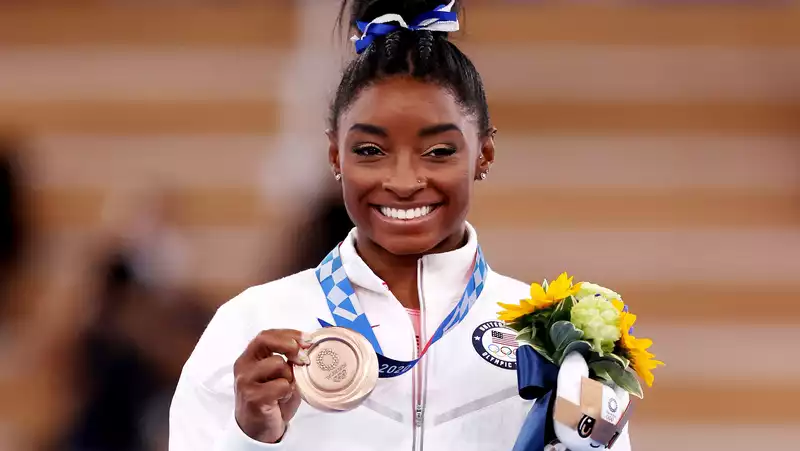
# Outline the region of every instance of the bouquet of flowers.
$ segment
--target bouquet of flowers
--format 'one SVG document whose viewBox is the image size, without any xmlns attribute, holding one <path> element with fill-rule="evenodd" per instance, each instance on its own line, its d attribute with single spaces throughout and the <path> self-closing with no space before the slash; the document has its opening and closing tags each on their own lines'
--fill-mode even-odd
<svg viewBox="0 0 800 451">
<path fill-rule="evenodd" d="M 564 273 L 551 283 L 531 284 L 530 299 L 521 300 L 518 304 L 498 304 L 503 308 L 498 318 L 517 333 L 517 340 L 523 345 L 530 345 L 542 358 L 559 367 L 566 356 L 576 351 L 585 358 L 589 368 L 589 377 L 609 385 L 613 384 L 639 398 L 643 397 L 642 387 L 636 375 L 651 387 L 654 379 L 652 370 L 664 364 L 648 351 L 653 340 L 633 336 L 633 328 L 636 318 L 623 303 L 619 294 L 607 288 L 587 282 L 572 284 L 573 278 Z"/>
</svg>

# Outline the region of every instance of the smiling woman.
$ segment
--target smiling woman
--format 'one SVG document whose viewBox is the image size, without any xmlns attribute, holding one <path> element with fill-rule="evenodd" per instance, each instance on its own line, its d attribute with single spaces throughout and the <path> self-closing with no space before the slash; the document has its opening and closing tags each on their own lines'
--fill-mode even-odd
<svg viewBox="0 0 800 451">
<path fill-rule="evenodd" d="M 509 450 L 514 446 L 532 403 L 517 396 L 516 347 L 513 331 L 496 319 L 500 301 L 516 301 L 527 296 L 530 286 L 494 272 L 487 265 L 474 228 L 466 221 L 476 181 L 485 180 L 495 157 L 494 137 L 481 78 L 472 63 L 448 38 L 448 32 L 458 30 L 457 1 L 442 5 L 436 0 L 352 0 L 349 26 L 361 32 L 355 43 L 357 55 L 344 72 L 330 110 L 328 155 L 333 177 L 342 184 L 344 204 L 356 228 L 315 268 L 250 289 L 221 307 L 186 365 L 172 403 L 170 450 L 367 450 Z M 627 451 L 630 447 L 626 429 L 613 449 Z M 542 429 L 553 421 L 541 418 Z M 343 3 L 340 22 L 349 4 Z"/>
<path fill-rule="evenodd" d="M 437 85 L 407 77 L 395 76 L 381 81 L 363 90 L 351 106 L 338 118 L 335 129 L 329 130 L 331 163 L 334 172 L 341 175 L 345 204 L 357 228 L 361 254 L 367 262 L 383 249 L 396 256 L 415 255 L 452 250 L 464 244 L 466 220 L 476 175 L 486 172 L 494 158 L 494 145 L 491 137 L 480 132 L 473 116 L 464 114 L 464 110 L 450 91 Z"/>
</svg>

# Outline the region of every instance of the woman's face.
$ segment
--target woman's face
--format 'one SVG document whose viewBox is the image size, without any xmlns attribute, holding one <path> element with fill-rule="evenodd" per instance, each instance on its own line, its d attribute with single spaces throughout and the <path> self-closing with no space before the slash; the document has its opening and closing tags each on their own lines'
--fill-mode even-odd
<svg viewBox="0 0 800 451">
<path fill-rule="evenodd" d="M 411 255 L 434 252 L 454 239 L 460 242 L 472 195 L 473 183 L 494 159 L 494 147 L 491 137 L 482 138 L 484 130 L 478 130 L 475 118 L 466 114 L 449 91 L 436 85 L 400 77 L 384 80 L 365 89 L 339 119 L 337 132 L 329 132 L 331 163 L 335 172 L 342 175 L 344 201 L 349 214 L 357 227 L 361 239 L 369 239 L 392 254 Z"/>
</svg>

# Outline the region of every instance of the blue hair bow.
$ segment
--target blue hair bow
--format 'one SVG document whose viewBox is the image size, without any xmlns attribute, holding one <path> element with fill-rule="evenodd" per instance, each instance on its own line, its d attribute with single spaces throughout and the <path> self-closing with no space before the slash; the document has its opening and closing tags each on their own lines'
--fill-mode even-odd
<svg viewBox="0 0 800 451">
<path fill-rule="evenodd" d="M 357 27 L 363 33 L 360 37 L 354 36 L 350 39 L 355 42 L 356 52 L 359 54 L 366 50 L 376 37 L 386 35 L 401 28 L 417 31 L 425 30 L 429 31 L 452 32 L 460 30 L 456 12 L 451 11 L 456 1 L 452 0 L 449 4 L 436 7 L 433 11 L 422 14 L 408 24 L 399 14 L 387 14 L 380 16 L 369 22 L 357 22 Z"/>
</svg>

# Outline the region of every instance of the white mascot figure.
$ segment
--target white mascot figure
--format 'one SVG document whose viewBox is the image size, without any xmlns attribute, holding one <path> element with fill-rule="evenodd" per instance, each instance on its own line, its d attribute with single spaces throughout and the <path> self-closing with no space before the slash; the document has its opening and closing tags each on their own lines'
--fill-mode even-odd
<svg viewBox="0 0 800 451">
<path fill-rule="evenodd" d="M 614 451 L 629 451 L 628 429 L 627 424 L 631 409 L 631 400 L 628 392 L 618 387 L 612 388 L 602 383 L 588 378 L 589 372 L 588 365 L 580 353 L 573 352 L 566 357 L 559 369 L 556 396 L 553 412 L 553 425 L 557 441 L 546 446 L 544 451 L 591 451 L 601 449 L 610 449 Z M 619 441 L 619 446 L 614 446 Z"/>
</svg>

